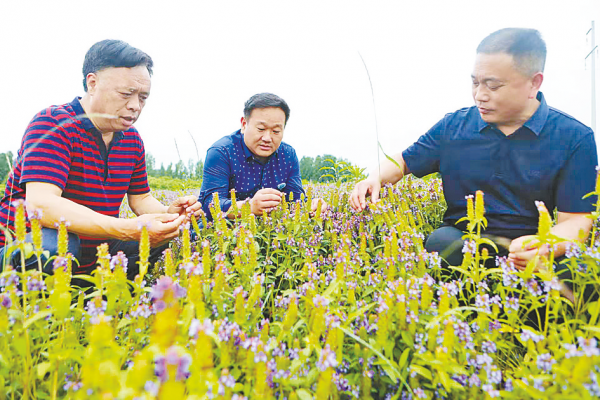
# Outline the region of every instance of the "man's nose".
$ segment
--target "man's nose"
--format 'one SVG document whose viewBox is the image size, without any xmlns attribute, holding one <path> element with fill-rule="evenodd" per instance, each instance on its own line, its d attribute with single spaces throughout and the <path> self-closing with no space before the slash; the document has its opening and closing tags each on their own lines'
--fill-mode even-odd
<svg viewBox="0 0 600 400">
<path fill-rule="evenodd" d="M 130 110 L 135 111 L 137 112 L 141 110 L 141 102 L 139 98 L 139 97 L 134 95 L 133 97 L 132 95 L 127 104 L 127 108 Z"/>
<path fill-rule="evenodd" d="M 476 101 L 480 101 L 484 102 L 489 100 L 489 96 L 485 87 L 485 85 L 480 85 L 474 89 L 474 98 Z"/>
<path fill-rule="evenodd" d="M 262 138 L 261 138 L 263 142 L 270 143 L 272 140 L 270 133 L 266 132 L 262 135 Z"/>
</svg>

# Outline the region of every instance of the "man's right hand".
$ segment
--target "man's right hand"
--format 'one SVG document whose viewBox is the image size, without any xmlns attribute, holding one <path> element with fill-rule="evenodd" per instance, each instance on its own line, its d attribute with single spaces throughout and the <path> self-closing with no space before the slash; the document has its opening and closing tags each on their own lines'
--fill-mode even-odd
<svg viewBox="0 0 600 400">
<path fill-rule="evenodd" d="M 256 192 L 254 196 L 250 201 L 251 212 L 256 215 L 262 215 L 263 210 L 269 212 L 274 208 L 280 204 L 282 200 L 283 193 L 275 189 L 269 188 L 263 188 Z"/>
<path fill-rule="evenodd" d="M 352 192 L 349 199 L 349 202 L 351 206 L 355 211 L 359 212 L 365 209 L 366 205 L 366 196 L 371 195 L 372 202 L 377 202 L 379 199 L 379 195 L 381 188 L 381 184 L 379 180 L 373 178 L 369 178 L 364 180 L 357 183 Z"/>
<path fill-rule="evenodd" d="M 135 229 L 137 229 L 135 240 L 140 240 L 141 230 L 137 227 L 144 223 L 148 228 L 148 233 L 150 246 L 153 247 L 163 244 L 178 236 L 180 226 L 184 221 L 187 215 L 169 214 L 166 213 L 162 214 L 145 214 L 131 220 L 135 225 Z"/>
</svg>

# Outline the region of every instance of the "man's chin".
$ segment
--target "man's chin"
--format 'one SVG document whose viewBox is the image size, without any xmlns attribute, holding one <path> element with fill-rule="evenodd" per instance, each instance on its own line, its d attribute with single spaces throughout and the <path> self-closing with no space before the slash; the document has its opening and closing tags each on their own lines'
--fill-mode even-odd
<svg viewBox="0 0 600 400">
<path fill-rule="evenodd" d="M 276 150 L 270 149 L 268 150 L 257 148 L 254 150 L 254 154 L 260 157 L 268 157 L 272 155 L 275 151 Z"/>
</svg>

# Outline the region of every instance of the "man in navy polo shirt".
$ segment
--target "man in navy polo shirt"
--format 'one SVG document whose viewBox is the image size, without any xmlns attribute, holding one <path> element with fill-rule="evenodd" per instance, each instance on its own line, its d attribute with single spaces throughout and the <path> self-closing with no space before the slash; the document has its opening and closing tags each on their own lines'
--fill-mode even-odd
<svg viewBox="0 0 600 400">
<path fill-rule="evenodd" d="M 472 78 L 472 90 L 475 106 L 448 114 L 409 148 L 394 157 L 402 169 L 389 162 L 381 166 L 381 175 L 374 174 L 356 185 L 350 199 L 351 206 L 358 211 L 365 208 L 365 197 L 368 193 L 377 202 L 382 183 L 395 183 L 410 172 L 418 177 L 440 171 L 448 208 L 445 214 L 443 226 L 432 233 L 426 242 L 426 250 L 442 253 L 461 238 L 465 224 L 456 225 L 457 220 L 466 215 L 466 197 L 481 189 L 485 194 L 485 206 L 488 225 L 485 233 L 510 238 L 508 256 L 517 268 L 524 269 L 528 261 L 538 253 L 545 254 L 548 248 L 534 248 L 535 241 L 527 243 L 537 231 L 538 214 L 535 201 L 542 200 L 550 211 L 557 207 L 558 217 L 551 233 L 572 241 L 581 240 L 580 231 L 588 235 L 592 222 L 588 217 L 593 208 L 593 198 L 581 199 L 584 195 L 594 190 L 597 160 L 596 147 L 592 130 L 568 115 L 547 105 L 545 98 L 539 90 L 542 83 L 546 52 L 546 46 L 537 30 L 508 28 L 493 33 L 484 39 L 478 47 Z M 449 265 L 460 265 L 462 260 L 461 245 L 445 256 Z M 565 253 L 566 243 L 561 243 L 554 256 L 559 257 Z"/>
<path fill-rule="evenodd" d="M 281 203 L 282 196 L 292 193 L 295 201 L 299 200 L 304 193 L 302 185 L 298 158 L 293 147 L 282 141 L 284 130 L 290 114 L 289 105 L 281 98 L 271 93 L 262 93 L 252 96 L 245 104 L 244 115 L 241 119 L 241 129 L 217 141 L 208 149 L 203 172 L 203 180 L 199 197 L 199 201 L 209 219 L 213 219 L 210 209 L 214 193 L 218 193 L 221 210 L 230 218 L 236 217 L 229 210 L 231 206 L 230 190 L 235 189 L 238 207 L 249 201 L 252 214 L 262 215 L 263 211 L 270 211 Z M 322 212 L 328 207 L 323 200 L 313 199 L 311 205 L 313 212 L 317 207 L 318 201 L 322 202 Z"/>
<path fill-rule="evenodd" d="M 143 141 L 133 125 L 140 115 L 150 93 L 153 61 L 148 55 L 124 42 L 116 40 L 106 40 L 94 44 L 86 54 L 83 69 L 85 95 L 66 104 L 50 107 L 37 114 L 27 127 L 13 170 L 9 176 L 4 195 L 0 203 L 0 224 L 14 231 L 15 201 L 21 199 L 26 200 L 27 212 L 41 211 L 41 223 L 43 227 L 43 247 L 53 255 L 57 252 L 55 223 L 63 218 L 70 223 L 69 247 L 80 263 L 73 273 L 90 273 L 95 267 L 97 245 L 108 241 L 111 255 L 123 250 L 128 259 L 128 278 L 133 279 L 139 270 L 138 242 L 142 224 L 147 225 L 152 249 L 150 263 L 157 259 L 164 244 L 177 235 L 179 227 L 191 213 L 200 214 L 201 207 L 193 195 L 175 200 L 170 206 L 163 205 L 151 195 L 147 180 Z M 4 233 L 0 229 L 0 262 L 20 265 L 20 257 L 13 251 L 11 257 L 4 257 L 6 240 Z M 119 208 L 126 193 L 131 210 L 139 217 L 132 219 L 119 219 Z M 50 264 L 45 272 L 53 272 Z"/>
</svg>

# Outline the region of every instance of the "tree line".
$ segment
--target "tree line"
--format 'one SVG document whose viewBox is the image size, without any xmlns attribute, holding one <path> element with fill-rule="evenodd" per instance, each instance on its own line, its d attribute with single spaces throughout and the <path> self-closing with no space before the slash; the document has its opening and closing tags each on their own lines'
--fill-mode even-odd
<svg viewBox="0 0 600 400">
<path fill-rule="evenodd" d="M 304 156 L 300 161 L 300 172 L 303 180 L 315 182 L 329 182 L 348 177 L 361 171 L 362 170 L 344 159 L 336 157 L 332 155 L 326 154 L 325 155 L 313 157 Z M 175 163 L 171 162 L 166 167 L 163 162 L 158 167 L 155 158 L 151 153 L 146 153 L 146 164 L 148 176 L 201 180 L 204 166 L 203 160 L 189 160 L 186 164 L 181 160 Z M 0 153 L 0 181 L 5 182 L 11 169 L 14 159 L 13 153 L 9 151 L 5 153 Z M 344 169 L 345 166 L 350 168 Z"/>
</svg>

